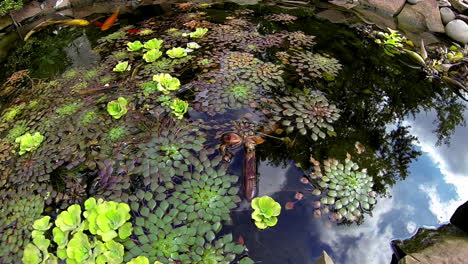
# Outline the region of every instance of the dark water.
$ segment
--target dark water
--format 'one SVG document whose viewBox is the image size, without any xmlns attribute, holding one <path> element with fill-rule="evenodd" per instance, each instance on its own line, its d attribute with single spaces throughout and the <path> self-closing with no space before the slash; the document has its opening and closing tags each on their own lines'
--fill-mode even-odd
<svg viewBox="0 0 468 264">
<path fill-rule="evenodd" d="M 390 240 L 410 237 L 419 226 L 435 226 L 447 222 L 456 207 L 468 199 L 466 155 L 466 128 L 462 126 L 467 113 L 465 106 L 450 89 L 436 80 L 429 81 L 423 72 L 410 66 L 411 61 L 403 57 L 390 57 L 355 27 L 333 24 L 308 16 L 301 16 L 295 23 L 284 25 L 260 18 L 272 10 L 261 6 L 252 6 L 255 12 L 252 20 L 262 34 L 272 34 L 282 30 L 299 31 L 316 36 L 313 50 L 331 55 L 340 61 L 343 67 L 335 80 L 329 82 L 315 79 L 301 83 L 294 71 L 286 70 L 284 90 L 273 90 L 273 97 L 280 97 L 303 88 L 322 91 L 341 111 L 341 118 L 333 124 L 338 137 L 327 137 L 323 140 L 313 141 L 305 137 L 295 136 L 296 144 L 288 148 L 282 141 L 270 138 L 256 148 L 258 175 L 259 196 L 268 195 L 281 203 L 283 210 L 275 227 L 260 231 L 251 222 L 250 204 L 244 199 L 232 213 L 233 225 L 225 227 L 224 232 L 232 232 L 236 240 L 241 235 L 249 251 L 248 255 L 258 263 L 314 263 L 324 249 L 338 263 L 389 263 L 391 259 Z M 344 160 L 348 152 L 374 179 L 374 189 L 378 194 L 377 205 L 358 223 L 331 223 L 326 216 L 315 218 L 310 185 L 301 183 L 300 179 L 310 172 L 309 157 L 321 160 L 332 157 Z M 42 31 L 31 41 L 17 48 L 7 60 L 7 64 L 0 70 L 2 81 L 14 71 L 29 68 L 33 78 L 56 77 L 68 69 L 92 65 L 101 59 L 92 50 L 97 44 L 97 39 L 106 34 L 91 26 L 86 28 L 61 29 L 54 33 L 52 29 Z M 119 27 L 138 22 L 163 11 L 155 6 L 150 12 L 147 8 L 135 11 L 135 15 L 123 15 Z M 231 5 L 220 5 L 206 11 L 212 22 L 221 22 L 238 7 Z M 221 123 L 238 118 L 247 112 L 256 112 L 250 108 L 216 115 L 214 119 Z M 233 174 L 242 176 L 243 150 L 234 156 L 230 169 Z M 306 198 L 296 202 L 292 210 L 285 210 L 284 205 L 293 200 L 296 192 L 302 192 Z M 212 119 L 212 117 L 198 111 L 191 111 L 191 119 Z M 361 154 L 356 153 L 355 142 L 361 142 L 367 150 Z M 267 62 L 272 55 L 273 51 L 258 55 Z"/>
</svg>

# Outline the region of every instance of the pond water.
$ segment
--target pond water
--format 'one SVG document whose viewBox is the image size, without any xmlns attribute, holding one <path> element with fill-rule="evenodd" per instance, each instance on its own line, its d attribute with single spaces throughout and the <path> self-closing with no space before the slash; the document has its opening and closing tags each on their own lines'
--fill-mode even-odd
<svg viewBox="0 0 468 264">
<path fill-rule="evenodd" d="M 9 216 L 1 223 L 0 263 L 19 263 L 32 230 L 32 223 L 42 215 L 55 216 L 72 204 L 82 204 L 89 196 L 127 203 L 131 206 L 133 235 L 125 242 L 125 260 L 142 255 L 166 263 L 250 263 L 248 257 L 256 263 L 314 263 L 324 250 L 338 263 L 390 263 L 392 256 L 390 240 L 410 237 L 420 226 L 437 226 L 447 221 L 456 208 L 468 199 L 465 128 L 466 106 L 449 87 L 430 79 L 407 58 L 400 56 L 390 57 L 366 35 L 360 26 L 338 25 L 314 18 L 312 9 L 283 10 L 270 6 L 239 7 L 233 4 L 208 6 L 185 5 L 168 11 L 158 6 L 141 8 L 120 16 L 118 22 L 108 31 L 103 31 L 95 24 L 85 27 L 46 27 L 12 50 L 0 70 L 1 93 L 0 156 L 2 214 Z M 277 225 L 261 230 L 253 223 L 248 191 L 244 187 L 244 168 L 256 164 L 257 196 L 270 196 L 282 205 Z M 46 138 L 37 148 L 23 154 L 15 139 L 27 132 L 38 132 Z M 117 119 L 108 114 L 108 102 L 124 97 L 128 103 Z M 159 73 L 167 73 L 181 81 L 180 89 L 152 78 Z M 359 169 L 351 169 L 357 176 L 340 178 L 339 163 L 347 165 L 352 160 Z M 127 43 L 139 40 L 143 43 L 155 38 L 163 40 L 163 44 L 151 43 L 134 51 L 127 50 Z M 238 147 L 220 146 L 228 133 L 236 133 L 242 141 Z M 177 55 L 167 51 L 174 47 L 186 47 L 192 40 L 202 47 Z M 188 113 L 174 114 L 176 98 L 189 102 Z M 121 60 L 131 65 L 121 72 L 113 70 Z M 8 77 L 26 68 L 29 72 L 14 79 Z M 197 37 L 196 28 L 207 28 L 208 32 Z M 332 173 L 325 168 L 330 161 Z M 253 141 L 253 149 L 246 148 Z"/>
</svg>

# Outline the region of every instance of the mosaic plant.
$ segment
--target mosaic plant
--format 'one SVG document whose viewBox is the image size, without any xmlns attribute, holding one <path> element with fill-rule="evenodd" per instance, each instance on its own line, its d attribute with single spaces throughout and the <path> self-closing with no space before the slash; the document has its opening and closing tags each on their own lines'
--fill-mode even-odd
<svg viewBox="0 0 468 264">
<path fill-rule="evenodd" d="M 296 53 L 290 57 L 289 62 L 291 65 L 295 67 L 298 74 L 305 79 L 325 77 L 323 78 L 334 78 L 338 74 L 342 67 L 338 60 L 334 58 L 327 55 L 315 54 L 309 51 Z"/>
<path fill-rule="evenodd" d="M 337 135 L 332 125 L 340 116 L 340 111 L 334 104 L 330 104 L 326 97 L 317 92 L 314 92 L 309 95 L 302 95 L 286 96 L 278 98 L 276 103 L 273 99 L 264 99 L 263 101 L 270 107 L 271 111 L 272 120 L 279 122 L 285 129 L 289 133 L 297 131 L 302 135 L 309 135 L 315 141 L 320 138 L 325 139 L 326 135 L 333 136 Z"/>
<path fill-rule="evenodd" d="M 332 212 L 330 219 L 336 221 L 346 220 L 349 221 L 359 221 L 363 213 L 367 213 L 371 211 L 373 206 L 376 202 L 375 198 L 376 194 L 372 189 L 373 185 L 373 178 L 367 174 L 367 169 L 359 169 L 359 165 L 352 161 L 349 155 L 343 163 L 333 158 L 329 158 L 321 163 L 311 158 L 313 165 L 313 172 L 309 175 L 312 179 L 316 180 L 317 184 L 312 192 L 313 195 L 321 197 L 319 201 L 315 201 L 314 206 L 316 208 L 315 215 L 319 216 L 325 213 Z"/>
</svg>

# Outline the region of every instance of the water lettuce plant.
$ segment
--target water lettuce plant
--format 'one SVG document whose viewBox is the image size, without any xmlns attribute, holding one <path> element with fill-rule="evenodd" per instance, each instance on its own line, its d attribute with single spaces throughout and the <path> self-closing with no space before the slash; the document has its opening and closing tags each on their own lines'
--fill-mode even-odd
<svg viewBox="0 0 468 264">
<path fill-rule="evenodd" d="M 148 51 L 143 55 L 143 59 L 147 62 L 150 63 L 155 61 L 162 56 L 163 53 L 160 50 L 156 49 L 152 49 Z"/>
<path fill-rule="evenodd" d="M 196 28 L 195 32 L 188 33 L 190 34 L 188 35 L 192 38 L 203 38 L 201 37 L 205 36 L 208 31 L 208 29 L 206 28 Z"/>
<path fill-rule="evenodd" d="M 154 38 L 144 43 L 144 48 L 148 50 L 156 49 L 159 50 L 162 46 L 163 40 L 161 40 Z"/>
<path fill-rule="evenodd" d="M 124 61 L 124 62 L 119 61 L 117 65 L 113 68 L 113 71 L 118 72 L 130 71 L 131 67 L 131 65 L 129 65 L 128 61 Z"/>
<path fill-rule="evenodd" d="M 128 103 L 126 99 L 122 97 L 120 97 L 116 100 L 110 101 L 107 105 L 107 110 L 110 115 L 115 119 L 119 119 L 124 115 L 127 113 L 127 107 Z"/>
<path fill-rule="evenodd" d="M 194 50 L 195 49 L 199 49 L 201 47 L 198 43 L 194 42 L 191 42 L 187 43 L 187 48 L 190 49 Z"/>
<path fill-rule="evenodd" d="M 187 56 L 187 53 L 185 49 L 180 47 L 176 47 L 178 48 L 173 48 L 169 50 L 166 51 L 166 53 L 169 57 L 173 59 L 180 58 Z"/>
<path fill-rule="evenodd" d="M 142 49 L 143 48 L 143 44 L 139 41 L 133 41 L 135 42 L 131 42 L 127 43 L 127 50 L 130 51 L 138 51 Z"/>
<path fill-rule="evenodd" d="M 277 216 L 279 216 L 281 212 L 281 205 L 272 198 L 268 196 L 261 197 L 257 197 L 252 200 L 251 206 L 254 210 L 251 216 L 254 221 L 256 226 L 260 229 L 266 229 L 267 227 L 271 227 L 276 225 L 278 221 Z"/>
<path fill-rule="evenodd" d="M 170 74 L 162 73 L 153 76 L 153 81 L 157 82 L 157 89 L 164 94 L 169 94 L 171 90 L 172 91 L 178 90 L 180 87 L 180 81 L 176 77 L 172 77 Z"/>
<path fill-rule="evenodd" d="M 19 143 L 20 148 L 19 155 L 22 155 L 26 153 L 26 152 L 30 152 L 36 150 L 44 140 L 46 138 L 38 132 L 36 132 L 33 134 L 27 133 L 15 139 L 15 143 Z"/>
<path fill-rule="evenodd" d="M 81 263 L 122 263 L 124 255 L 124 247 L 119 241 L 123 241 L 131 235 L 132 231 L 132 224 L 128 221 L 130 218 L 130 209 L 128 205 L 124 203 L 118 203 L 110 201 L 105 201 L 101 199 L 89 198 L 85 203 L 85 210 L 83 213 L 81 206 L 76 204 L 69 206 L 67 210 L 61 212 L 57 217 L 54 223 L 50 222 L 50 216 L 45 216 L 35 221 L 33 225 L 34 230 L 32 234 L 33 241 L 25 246 L 22 262 L 26 264 L 53 263 L 58 263 L 58 259 L 67 261 L 66 263 L 76 264 Z M 52 227 L 52 241 L 46 238 L 49 234 Z M 56 245 L 51 245 L 53 241 Z"/>
<path fill-rule="evenodd" d="M 121 138 L 127 133 L 127 129 L 125 127 L 119 126 L 120 127 L 115 127 L 110 129 L 108 133 L 108 137 L 113 141 L 119 140 Z"/>
<path fill-rule="evenodd" d="M 172 108 L 172 112 L 178 119 L 182 119 L 185 113 L 187 113 L 188 109 L 188 104 L 186 101 L 178 99 L 175 99 L 170 106 L 171 110 Z"/>
</svg>

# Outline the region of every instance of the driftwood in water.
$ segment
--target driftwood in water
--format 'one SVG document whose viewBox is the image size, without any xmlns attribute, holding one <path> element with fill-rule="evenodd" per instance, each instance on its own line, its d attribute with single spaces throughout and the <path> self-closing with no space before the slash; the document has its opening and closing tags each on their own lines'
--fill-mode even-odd
<svg viewBox="0 0 468 264">
<path fill-rule="evenodd" d="M 244 190 L 245 196 L 247 200 L 252 200 L 257 194 L 257 184 L 256 165 L 255 150 L 252 151 L 248 152 L 247 152 L 244 158 L 243 174 L 244 176 Z"/>
</svg>

